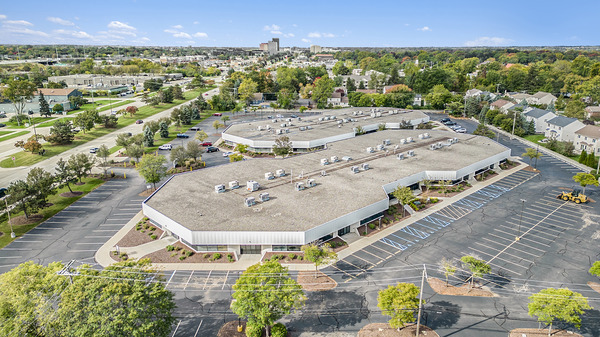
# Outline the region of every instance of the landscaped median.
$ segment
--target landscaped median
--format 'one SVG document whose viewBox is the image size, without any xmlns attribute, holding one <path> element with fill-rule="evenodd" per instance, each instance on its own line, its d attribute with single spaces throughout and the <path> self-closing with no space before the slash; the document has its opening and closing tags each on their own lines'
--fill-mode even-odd
<svg viewBox="0 0 600 337">
<path fill-rule="evenodd" d="M 75 139 L 71 144 L 61 145 L 52 145 L 48 143 L 43 143 L 44 155 L 39 155 L 24 151 L 14 154 L 15 162 L 10 157 L 0 161 L 0 168 L 8 168 L 20 166 L 29 166 L 76 147 L 116 131 L 132 124 L 137 120 L 146 118 L 169 109 L 193 99 L 197 97 L 202 93 L 211 89 L 201 89 L 203 90 L 187 91 L 184 94 L 184 100 L 175 100 L 173 103 L 161 104 L 157 106 L 143 106 L 132 116 L 124 115 L 119 118 L 116 128 L 105 128 L 101 126 L 96 127 L 86 133 L 80 132 L 75 135 Z"/>
<path fill-rule="evenodd" d="M 25 131 L 11 132 L 5 131 L 8 133 L 1 134 L 0 137 L 0 142 L 14 138 L 16 138 L 16 137 L 30 133 L 30 131 Z"/>
</svg>

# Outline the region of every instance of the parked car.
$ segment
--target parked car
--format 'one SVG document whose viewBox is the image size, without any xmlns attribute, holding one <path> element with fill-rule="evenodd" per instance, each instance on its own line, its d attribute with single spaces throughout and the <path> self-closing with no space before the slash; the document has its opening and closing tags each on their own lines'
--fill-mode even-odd
<svg viewBox="0 0 600 337">
<path fill-rule="evenodd" d="M 449 128 L 453 129 L 454 130 L 460 129 L 463 128 L 463 127 L 457 124 L 449 126 Z"/>
<path fill-rule="evenodd" d="M 90 153 L 94 154 L 95 153 L 100 149 L 98 147 L 94 147 L 90 149 Z"/>
<path fill-rule="evenodd" d="M 212 142 L 204 142 L 200 144 L 203 146 L 212 146 Z"/>
<path fill-rule="evenodd" d="M 179 135 L 178 133 L 176 137 L 179 138 L 189 138 L 190 136 L 184 133 L 180 133 Z"/>
<path fill-rule="evenodd" d="M 452 120 L 449 118 L 444 118 L 439 122 L 444 123 L 449 122 Z"/>
<path fill-rule="evenodd" d="M 277 114 L 276 117 L 279 118 L 283 118 L 283 115 L 279 114 Z"/>
<path fill-rule="evenodd" d="M 136 120 L 135 124 L 142 124 L 143 122 L 143 120 Z"/>
<path fill-rule="evenodd" d="M 8 192 L 7 188 L 0 188 L 0 198 L 2 198 L 8 194 Z"/>
<path fill-rule="evenodd" d="M 227 152 L 223 152 L 223 157 L 227 157 L 233 154 L 235 152 L 228 151 Z"/>
<path fill-rule="evenodd" d="M 444 125 L 449 126 L 456 125 L 456 123 L 452 121 L 448 121 L 448 122 L 443 123 Z"/>
<path fill-rule="evenodd" d="M 218 152 L 219 150 L 219 149 L 215 147 L 209 146 L 208 148 L 207 146 L 206 152 Z"/>
<path fill-rule="evenodd" d="M 222 116 L 222 113 L 214 113 L 213 116 Z"/>
<path fill-rule="evenodd" d="M 296 115 L 291 115 L 290 118 L 298 118 L 298 116 Z"/>
<path fill-rule="evenodd" d="M 0 118 L 5 118 L 8 116 L 4 113 L 0 113 Z"/>
<path fill-rule="evenodd" d="M 0 127 L 5 127 L 6 125 L 7 124 L 0 123 Z"/>
<path fill-rule="evenodd" d="M 157 148 L 160 150 L 172 150 L 172 145 L 170 144 L 164 144 L 160 146 Z"/>
<path fill-rule="evenodd" d="M 193 131 L 199 131 L 202 129 L 198 126 L 193 126 L 195 127 L 191 127 L 190 130 Z"/>
<path fill-rule="evenodd" d="M 453 130 L 458 133 L 465 133 L 468 131 L 464 128 L 461 128 Z"/>
<path fill-rule="evenodd" d="M 274 117 L 272 116 L 267 116 L 268 119 L 272 119 Z"/>
</svg>

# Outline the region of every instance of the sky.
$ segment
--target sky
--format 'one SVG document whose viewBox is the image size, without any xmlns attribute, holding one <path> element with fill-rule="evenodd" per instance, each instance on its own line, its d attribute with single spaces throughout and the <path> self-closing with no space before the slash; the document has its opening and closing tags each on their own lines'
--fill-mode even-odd
<svg viewBox="0 0 600 337">
<path fill-rule="evenodd" d="M 78 1 L 64 0 L 45 1 L 31 0 L 27 2 L 0 0 L 0 44 L 69 44 L 102 45 L 182 46 L 254 47 L 275 37 L 279 38 L 281 47 L 293 46 L 308 47 L 312 44 L 331 47 L 458 47 L 481 46 L 600 46 L 600 29 L 597 24 L 597 15 L 600 11 L 600 1 L 592 0 L 569 2 L 549 0 L 491 1 L 426 1 L 386 1 L 339 1 L 319 0 L 288 1 L 231 0 L 227 1 L 133 0 Z"/>
</svg>

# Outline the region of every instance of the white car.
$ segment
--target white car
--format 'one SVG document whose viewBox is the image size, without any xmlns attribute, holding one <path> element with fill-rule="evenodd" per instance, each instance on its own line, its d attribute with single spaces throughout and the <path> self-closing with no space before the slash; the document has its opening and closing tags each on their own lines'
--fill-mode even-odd
<svg viewBox="0 0 600 337">
<path fill-rule="evenodd" d="M 160 146 L 157 148 L 160 150 L 172 150 L 172 145 L 170 144 L 165 144 Z"/>
<path fill-rule="evenodd" d="M 224 151 L 222 155 L 225 157 L 227 157 L 233 154 L 235 152 L 227 151 L 225 153 Z"/>
<path fill-rule="evenodd" d="M 458 133 L 465 133 L 468 131 L 464 128 L 461 128 L 453 130 Z"/>
</svg>

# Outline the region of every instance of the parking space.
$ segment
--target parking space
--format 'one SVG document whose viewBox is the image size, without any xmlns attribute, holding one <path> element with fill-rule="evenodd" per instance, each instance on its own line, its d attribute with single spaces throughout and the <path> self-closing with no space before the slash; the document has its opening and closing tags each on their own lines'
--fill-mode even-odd
<svg viewBox="0 0 600 337">
<path fill-rule="evenodd" d="M 180 270 L 176 271 L 172 271 L 162 274 L 163 279 L 166 280 L 165 286 L 169 289 L 175 291 L 195 291 L 218 290 L 227 290 L 231 288 L 240 273 L 239 271 L 219 271 L 215 270 L 199 271 L 191 271 Z"/>
</svg>

